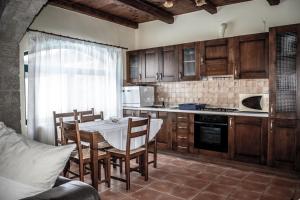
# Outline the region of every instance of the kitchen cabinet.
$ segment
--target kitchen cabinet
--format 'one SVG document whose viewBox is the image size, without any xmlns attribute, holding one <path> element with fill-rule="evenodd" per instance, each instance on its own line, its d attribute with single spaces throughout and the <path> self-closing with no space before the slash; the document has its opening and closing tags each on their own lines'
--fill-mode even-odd
<svg viewBox="0 0 300 200">
<path fill-rule="evenodd" d="M 231 159 L 243 161 L 256 163 L 265 164 L 267 159 L 267 153 L 268 123 L 268 118 L 251 117 L 237 116 L 235 117 L 229 117 L 229 154 Z"/>
<path fill-rule="evenodd" d="M 157 118 L 159 118 L 163 120 L 163 123 L 161 128 L 158 134 L 157 135 L 157 141 L 158 149 L 171 149 L 172 144 L 171 140 L 172 141 L 170 128 L 170 123 L 169 119 L 168 114 L 167 112 L 159 112 Z"/>
<path fill-rule="evenodd" d="M 269 51 L 269 47 L 268 33 L 260 33 L 256 34 L 234 37 L 229 39 L 230 57 L 231 63 L 234 69 L 234 77 L 237 79 L 243 79 L 268 78 L 269 68 L 268 60 L 269 56 L 268 57 Z"/>
<path fill-rule="evenodd" d="M 227 60 L 229 59 L 228 52 L 229 54 L 228 45 L 228 39 L 216 39 L 218 40 L 214 40 L 199 42 L 200 64 L 200 75 L 202 76 L 223 75 L 227 75 L 232 74 L 232 70 L 231 65 L 228 64 L 231 63 Z"/>
<path fill-rule="evenodd" d="M 141 82 L 142 80 L 142 58 L 141 51 L 128 51 L 127 54 L 126 58 L 127 64 L 127 81 L 133 83 Z"/>
<path fill-rule="evenodd" d="M 187 80 L 199 80 L 199 52 L 198 54 L 199 49 L 197 45 L 197 43 L 185 43 L 187 44 L 183 44 L 179 45 L 179 79 L 180 81 Z"/>
<path fill-rule="evenodd" d="M 142 56 L 142 68 L 141 66 L 142 74 L 142 82 L 154 82 L 158 81 L 160 77 L 161 61 L 161 52 L 160 48 L 151 48 L 153 49 L 148 49 L 144 50 L 141 52 Z"/>
<path fill-rule="evenodd" d="M 172 133 L 173 131 L 172 149 L 179 152 L 188 153 L 188 152 L 193 153 L 193 143 L 194 137 L 193 139 L 194 129 L 194 114 L 178 113 L 176 113 L 174 117 L 173 115 L 172 122 Z"/>
<path fill-rule="evenodd" d="M 295 119 L 300 119 L 300 96 L 298 91 L 300 90 L 300 24 L 297 25 L 293 25 L 271 28 L 269 38 L 270 52 L 269 56 L 270 68 L 269 84 L 270 90 L 270 118 Z"/>
<path fill-rule="evenodd" d="M 161 48 L 162 52 L 162 63 L 161 68 L 159 71 L 160 75 L 159 80 L 162 81 L 177 81 L 179 76 L 178 72 L 179 68 L 179 57 L 178 46 L 174 45 L 175 46 L 169 46 L 163 47 Z"/>
<path fill-rule="evenodd" d="M 300 120 L 280 119 L 270 119 L 269 127 L 268 144 L 268 164 L 271 166 L 289 168 L 293 169 L 300 170 L 300 158 L 299 154 L 300 150 L 300 133 L 299 128 L 300 124 Z"/>
</svg>

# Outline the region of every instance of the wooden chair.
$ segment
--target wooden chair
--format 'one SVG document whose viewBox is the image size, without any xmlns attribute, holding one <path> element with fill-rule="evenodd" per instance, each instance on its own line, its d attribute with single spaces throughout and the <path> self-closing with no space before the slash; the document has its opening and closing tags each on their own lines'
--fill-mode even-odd
<svg viewBox="0 0 300 200">
<path fill-rule="evenodd" d="M 85 166 L 90 165 L 91 161 L 90 154 L 90 148 L 82 148 L 81 140 L 80 137 L 80 133 L 85 132 L 79 130 L 78 121 L 74 121 L 74 123 L 64 123 L 62 118 L 60 118 L 61 128 L 64 138 L 68 138 L 72 137 L 72 138 L 76 143 L 76 150 L 72 153 L 68 162 L 64 170 L 64 176 L 66 176 L 68 172 L 69 173 L 75 176 L 71 178 L 79 177 L 80 181 L 84 182 L 84 175 L 86 175 L 86 169 L 89 169 Z M 110 187 L 110 155 L 107 153 L 103 151 L 98 150 L 99 170 L 99 181 L 100 183 L 105 182 L 107 183 L 108 187 Z M 76 172 L 70 170 L 70 161 L 72 161 L 77 164 L 79 165 L 79 171 L 78 175 Z M 103 164 L 105 173 L 105 179 L 101 181 L 101 164 Z M 67 141 L 63 141 L 62 143 L 63 145 L 67 145 Z"/>
<path fill-rule="evenodd" d="M 130 172 L 133 171 L 137 171 L 141 173 L 141 174 L 145 176 L 145 181 L 149 180 L 148 179 L 148 142 L 149 138 L 150 116 L 147 117 L 149 118 L 137 121 L 133 121 L 131 117 L 128 120 L 128 128 L 126 146 L 126 150 L 124 151 L 119 150 L 114 148 L 112 149 L 106 150 L 110 153 L 111 157 L 119 158 L 120 160 L 124 160 L 125 164 L 125 171 L 126 179 L 123 179 L 119 177 L 111 176 L 111 178 L 125 182 L 126 182 L 126 189 L 129 190 L 130 188 Z M 141 136 L 145 136 L 145 143 L 144 147 L 136 148 L 138 149 L 131 150 L 130 145 L 131 147 L 131 140 L 132 138 L 143 137 Z M 138 156 L 139 158 L 139 165 L 138 169 L 134 168 L 130 168 L 130 160 L 137 158 Z M 145 129 L 141 131 L 133 132 L 134 128 L 135 129 L 139 127 L 146 127 Z"/>
<path fill-rule="evenodd" d="M 63 135 L 60 129 L 60 139 L 58 136 L 58 128 L 60 128 L 60 118 L 71 118 L 72 116 L 72 121 L 77 120 L 78 120 L 78 116 L 75 114 L 77 111 L 78 110 L 73 110 L 73 112 L 63 113 L 56 113 L 56 111 L 53 111 L 53 118 L 54 126 L 55 140 L 55 144 L 57 147 L 60 143 L 61 145 L 62 140 L 64 140 Z"/>
</svg>

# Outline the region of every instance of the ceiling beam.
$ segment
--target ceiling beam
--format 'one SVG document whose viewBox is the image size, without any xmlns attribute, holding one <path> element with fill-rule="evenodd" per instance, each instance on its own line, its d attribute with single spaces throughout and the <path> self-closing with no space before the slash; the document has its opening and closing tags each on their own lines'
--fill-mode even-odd
<svg viewBox="0 0 300 200">
<path fill-rule="evenodd" d="M 280 4 L 280 0 L 266 0 L 268 1 L 270 5 L 279 5 Z"/>
<path fill-rule="evenodd" d="M 137 29 L 138 27 L 138 23 L 135 22 L 122 17 L 117 16 L 109 13 L 97 10 L 79 3 L 72 2 L 67 0 L 49 0 L 48 2 L 49 4 L 69 10 L 77 12 L 91 16 L 97 18 L 109 21 L 115 23 L 132 28 Z"/>
<path fill-rule="evenodd" d="M 134 8 L 147 13 L 159 19 L 160 20 L 169 24 L 173 24 L 174 23 L 174 19 L 173 14 L 161 8 L 147 2 L 143 0 L 118 0 L 118 1 L 130 6 Z"/>
</svg>

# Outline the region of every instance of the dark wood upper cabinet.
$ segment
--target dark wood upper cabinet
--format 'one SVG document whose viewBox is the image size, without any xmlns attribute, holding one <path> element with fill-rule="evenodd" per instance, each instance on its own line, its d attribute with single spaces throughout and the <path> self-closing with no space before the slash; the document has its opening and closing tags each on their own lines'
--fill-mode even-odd
<svg viewBox="0 0 300 200">
<path fill-rule="evenodd" d="M 270 119 L 269 127 L 268 148 L 268 165 L 273 166 L 296 169 L 296 170 L 300 170 L 300 157 L 299 153 L 300 149 L 300 134 L 299 130 L 300 122 L 299 120 L 281 119 Z"/>
<path fill-rule="evenodd" d="M 160 48 L 153 48 L 151 49 L 142 50 L 141 52 L 142 54 L 142 68 L 141 66 L 142 72 L 142 82 L 155 82 L 159 80 L 160 76 L 159 71 L 161 67 L 161 53 Z"/>
<path fill-rule="evenodd" d="M 238 79 L 261 78 L 268 78 L 269 69 L 268 58 L 269 49 L 268 44 L 269 43 L 268 38 L 268 33 L 262 33 L 258 34 L 248 35 L 235 37 L 229 39 L 230 56 L 234 70 L 234 77 Z"/>
<path fill-rule="evenodd" d="M 128 51 L 127 54 L 126 58 L 127 64 L 127 81 L 130 82 L 134 83 L 135 82 L 141 82 L 142 80 L 142 56 L 140 51 Z"/>
<path fill-rule="evenodd" d="M 267 148 L 268 122 L 268 118 L 248 117 L 236 116 L 238 117 L 230 117 L 229 120 L 229 151 L 232 159 L 256 163 L 265 164 L 267 159 Z"/>
<path fill-rule="evenodd" d="M 198 54 L 199 49 L 197 45 L 197 43 L 186 43 L 188 44 L 183 44 L 179 45 L 179 80 L 199 80 L 199 52 Z"/>
<path fill-rule="evenodd" d="M 214 40 L 199 42 L 200 64 L 200 75 L 203 76 L 221 75 L 225 75 L 232 74 L 232 70 L 230 67 L 228 59 L 228 53 L 229 55 L 228 48 L 228 39 L 216 39 L 218 40 Z"/>
<path fill-rule="evenodd" d="M 178 46 L 174 45 L 175 46 L 169 46 L 163 47 L 161 48 L 162 54 L 162 63 L 160 71 L 160 76 L 159 80 L 162 81 L 177 81 L 179 76 L 178 71 L 179 67 L 178 50 Z"/>
<path fill-rule="evenodd" d="M 300 24 L 297 25 L 293 25 L 271 28 L 270 31 L 269 41 L 270 49 L 269 57 L 270 67 L 269 85 L 270 89 L 270 118 L 300 119 L 300 92 L 299 94 L 300 86 Z"/>
</svg>

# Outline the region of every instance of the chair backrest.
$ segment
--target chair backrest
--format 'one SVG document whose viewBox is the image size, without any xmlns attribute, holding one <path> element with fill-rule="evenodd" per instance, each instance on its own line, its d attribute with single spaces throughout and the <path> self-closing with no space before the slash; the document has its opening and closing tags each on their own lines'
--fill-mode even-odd
<svg viewBox="0 0 300 200">
<path fill-rule="evenodd" d="M 126 156 L 129 156 L 130 154 L 131 139 L 134 138 L 145 136 L 145 147 L 146 151 L 148 151 L 149 133 L 150 126 L 151 116 L 148 116 L 147 119 L 145 119 L 134 121 L 130 117 L 128 120 L 128 130 L 127 135 L 126 152 Z M 142 130 L 136 131 L 134 132 L 133 128 L 134 129 L 139 129 L 142 128 Z"/>
<path fill-rule="evenodd" d="M 99 119 L 103 120 L 104 119 L 103 112 L 102 110 L 100 113 L 101 114 L 96 115 L 94 111 L 94 108 L 91 108 L 91 110 L 85 111 L 81 111 L 77 112 L 77 116 L 78 114 L 80 118 L 80 122 L 85 122 L 94 121 L 95 119 Z"/>
<path fill-rule="evenodd" d="M 78 111 L 76 110 L 76 109 L 72 111 L 74 112 L 62 113 L 56 113 L 56 111 L 53 111 L 53 120 L 54 126 L 55 140 L 55 144 L 56 146 L 60 143 L 62 142 L 58 139 L 58 133 L 57 128 L 60 127 L 60 118 L 68 118 L 73 117 L 73 120 L 78 120 L 78 119 L 77 115 L 74 114 Z M 61 135 L 61 140 L 62 138 L 62 133 Z"/>
<path fill-rule="evenodd" d="M 62 117 L 61 119 L 60 117 L 60 124 L 61 130 L 63 137 L 62 145 L 64 145 L 68 144 L 66 138 L 73 139 L 71 140 L 75 141 L 77 150 L 78 152 L 80 162 L 84 161 L 83 160 L 83 155 L 81 142 L 80 133 L 79 129 L 78 120 L 76 120 L 72 122 L 64 122 Z"/>
</svg>

